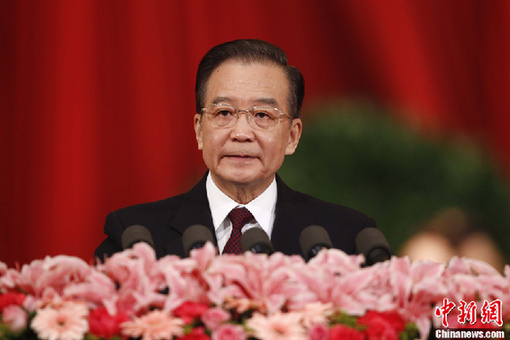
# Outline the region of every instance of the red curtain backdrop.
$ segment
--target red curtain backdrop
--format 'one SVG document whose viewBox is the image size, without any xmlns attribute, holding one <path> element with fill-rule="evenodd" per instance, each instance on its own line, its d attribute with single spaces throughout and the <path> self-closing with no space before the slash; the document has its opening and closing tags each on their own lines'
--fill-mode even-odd
<svg viewBox="0 0 510 340">
<path fill-rule="evenodd" d="M 435 133 L 464 132 L 480 140 L 501 163 L 503 171 L 510 173 L 509 99 L 510 81 L 510 2 L 504 0 L 360 1 L 257 0 L 213 1 L 46 0 L 42 1 L 0 1 L 0 133 L 1 137 L 0 200 L 0 260 L 10 265 L 21 264 L 49 255 L 66 254 L 93 261 L 93 251 L 103 238 L 103 221 L 108 212 L 124 206 L 163 198 L 187 190 L 205 170 L 195 142 L 192 121 L 194 110 L 194 77 L 199 59 L 212 45 L 239 38 L 261 38 L 277 44 L 287 51 L 291 62 L 303 71 L 307 85 L 305 106 L 329 96 L 345 97 L 362 95 L 394 109 L 396 114 Z"/>
</svg>

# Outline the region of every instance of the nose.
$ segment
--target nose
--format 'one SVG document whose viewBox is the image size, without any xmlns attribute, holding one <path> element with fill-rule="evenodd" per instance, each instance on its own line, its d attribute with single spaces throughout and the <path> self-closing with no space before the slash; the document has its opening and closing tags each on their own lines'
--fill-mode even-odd
<svg viewBox="0 0 510 340">
<path fill-rule="evenodd" d="M 237 117 L 237 121 L 241 119 L 243 114 L 247 122 L 250 123 L 250 119 L 251 119 L 249 110 L 238 110 Z"/>
<path fill-rule="evenodd" d="M 248 114 L 249 114 L 247 110 L 239 110 L 237 119 L 231 129 L 231 139 L 238 141 L 251 141 L 254 139 L 254 135 L 253 130 L 250 124 Z"/>
</svg>

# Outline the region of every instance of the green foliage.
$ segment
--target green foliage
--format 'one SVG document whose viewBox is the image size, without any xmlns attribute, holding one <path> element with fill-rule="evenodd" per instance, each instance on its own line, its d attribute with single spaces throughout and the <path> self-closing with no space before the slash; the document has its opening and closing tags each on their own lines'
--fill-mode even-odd
<svg viewBox="0 0 510 340">
<path fill-rule="evenodd" d="M 341 311 L 336 311 L 331 317 L 330 326 L 333 326 L 337 324 L 340 324 L 362 331 L 366 329 L 366 326 L 362 325 L 358 325 L 357 320 L 358 322 L 358 317 L 351 315 L 348 314 Z"/>
<path fill-rule="evenodd" d="M 404 330 L 399 336 L 399 340 L 411 340 L 418 339 L 420 334 L 419 335 L 419 330 L 415 323 L 407 323 Z"/>
<path fill-rule="evenodd" d="M 507 183 L 497 175 L 492 164 L 473 143 L 428 138 L 408 126 L 396 123 L 387 112 L 367 103 L 351 103 L 320 108 L 308 113 L 313 118 L 304 122 L 303 134 L 298 149 L 294 155 L 287 158 L 279 173 L 286 182 L 294 188 L 325 200 L 345 205 L 362 211 L 375 218 L 379 227 L 386 235 L 393 249 L 398 249 L 406 239 L 419 229 L 421 225 L 439 211 L 451 207 L 465 209 L 481 218 L 480 228 L 490 233 L 500 244 L 500 248 L 506 252 L 506 259 L 510 258 L 509 247 L 502 243 L 509 240 L 510 221 L 508 212 L 509 200 Z"/>
</svg>

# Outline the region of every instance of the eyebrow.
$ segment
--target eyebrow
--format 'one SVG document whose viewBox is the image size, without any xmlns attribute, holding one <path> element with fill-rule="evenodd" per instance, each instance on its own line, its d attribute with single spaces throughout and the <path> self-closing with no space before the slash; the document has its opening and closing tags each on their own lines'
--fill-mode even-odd
<svg viewBox="0 0 510 340">
<path fill-rule="evenodd" d="M 278 106 L 278 102 L 273 98 L 269 97 L 260 97 L 262 98 L 257 98 L 254 102 L 257 104 L 263 104 L 272 105 L 277 107 Z M 231 97 L 221 96 L 215 98 L 212 102 L 214 104 L 223 103 L 221 102 L 231 103 L 234 101 Z"/>
<path fill-rule="evenodd" d="M 273 98 L 269 98 L 271 97 L 267 98 L 260 98 L 255 101 L 257 103 L 266 104 L 275 106 L 279 106 L 278 105 L 277 101 Z"/>
<path fill-rule="evenodd" d="M 212 104 L 216 104 L 224 102 L 232 102 L 232 99 L 229 97 L 216 97 L 212 102 Z"/>
</svg>

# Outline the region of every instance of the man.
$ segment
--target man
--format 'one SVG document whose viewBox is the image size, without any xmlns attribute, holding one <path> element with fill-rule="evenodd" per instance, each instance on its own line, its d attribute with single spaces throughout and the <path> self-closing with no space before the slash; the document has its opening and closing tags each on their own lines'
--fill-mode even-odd
<svg viewBox="0 0 510 340">
<path fill-rule="evenodd" d="M 154 240 L 156 253 L 159 258 L 170 253 L 185 257 L 181 236 L 188 227 L 198 224 L 206 226 L 213 234 L 220 253 L 235 253 L 235 243 L 242 233 L 253 227 L 262 228 L 270 238 L 275 250 L 288 254 L 302 254 L 299 239 L 302 230 L 311 225 L 323 226 L 329 234 L 334 247 L 349 253 L 355 253 L 355 236 L 364 228 L 376 226 L 374 220 L 354 210 L 335 204 L 324 202 L 293 190 L 286 186 L 276 173 L 283 163 L 285 155 L 292 155 L 298 145 L 302 130 L 302 122 L 299 117 L 304 95 L 304 80 L 298 69 L 287 64 L 287 55 L 278 47 L 260 40 L 237 40 L 219 45 L 211 49 L 203 58 L 198 69 L 195 89 L 197 114 L 193 117 L 198 148 L 202 151 L 204 162 L 209 170 L 200 182 L 187 193 L 160 201 L 132 206 L 110 213 L 107 217 L 104 230 L 107 237 L 95 252 L 96 257 L 103 258 L 121 250 L 121 235 L 127 227 L 137 224 L 145 226 L 150 232 Z"/>
</svg>

